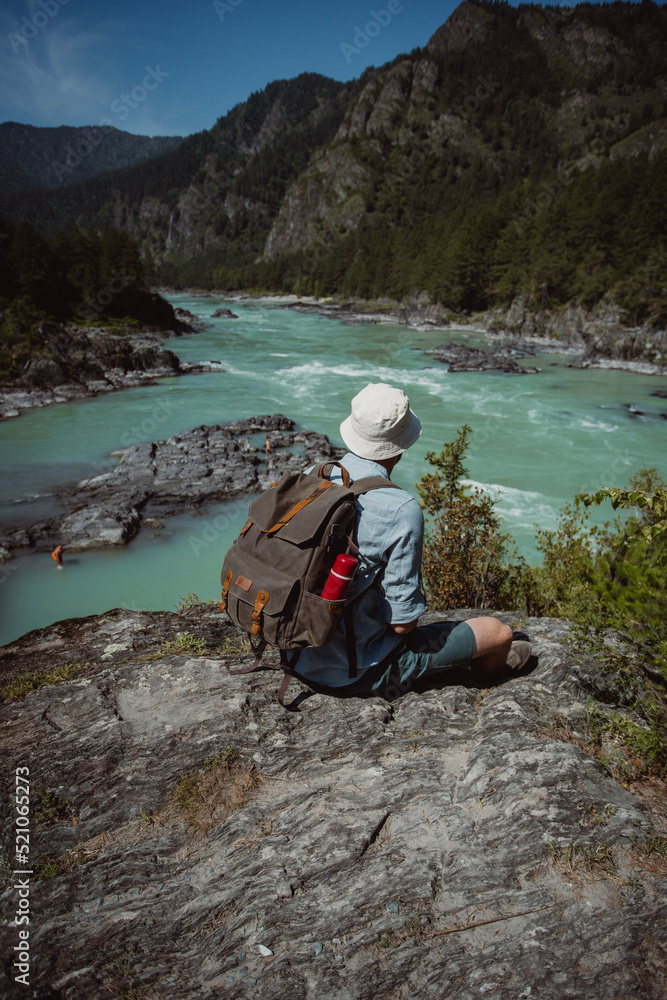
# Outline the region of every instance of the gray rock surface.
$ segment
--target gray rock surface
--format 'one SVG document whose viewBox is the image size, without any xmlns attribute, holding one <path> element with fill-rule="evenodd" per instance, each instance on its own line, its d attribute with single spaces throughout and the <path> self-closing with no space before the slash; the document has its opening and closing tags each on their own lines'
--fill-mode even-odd
<svg viewBox="0 0 667 1000">
<path fill-rule="evenodd" d="M 457 685 L 403 695 L 394 701 L 312 695 L 293 713 L 277 705 L 278 671 L 232 676 L 229 669 L 248 659 L 232 652 L 235 633 L 215 610 L 201 606 L 178 614 L 115 611 L 38 630 L 0 650 L 0 671 L 6 678 L 77 660 L 86 672 L 2 707 L 3 775 L 13 788 L 15 767 L 29 767 L 32 802 L 30 864 L 45 877 L 30 882 L 31 991 L 11 985 L 9 957 L 2 973 L 3 995 L 66 998 L 126 997 L 278 1000 L 403 998 L 585 1000 L 665 997 L 667 866 L 660 853 L 646 854 L 647 844 L 665 844 L 664 787 L 655 778 L 620 784 L 586 741 L 587 712 L 613 710 L 590 699 L 607 667 L 571 643 L 568 623 L 547 618 L 521 622 L 540 658 L 534 673 L 487 689 Z M 18 899 L 10 877 L 1 896 L 7 957 L 19 931 L 11 921 Z M 4 844 L 14 845 L 12 799 L 2 796 Z M 173 798 L 175 785 L 185 790 L 190 826 Z M 177 649 L 198 639 L 206 645 L 194 653 Z M 562 859 L 578 844 L 571 866 Z"/>
<path fill-rule="evenodd" d="M 293 421 L 279 414 L 248 418 L 225 425 L 195 427 L 164 440 L 138 444 L 112 453 L 120 462 L 110 471 L 57 491 L 67 509 L 66 514 L 0 533 L 0 551 L 20 548 L 53 546 L 59 541 L 70 552 L 127 544 L 139 531 L 144 517 L 165 517 L 190 509 L 201 509 L 206 503 L 231 499 L 239 495 L 259 492 L 286 471 L 302 471 L 307 465 L 340 457 L 345 452 L 332 446 L 325 435 L 296 429 Z M 271 451 L 267 457 L 264 436 L 270 437 Z M 262 441 L 253 446 L 250 438 L 256 433 Z"/>
<path fill-rule="evenodd" d="M 520 366 L 517 359 L 535 355 L 535 349 L 527 345 L 518 343 L 506 344 L 492 344 L 484 348 L 476 348 L 456 343 L 447 343 L 424 352 L 447 364 L 449 372 L 476 372 L 490 370 L 498 370 L 513 374 L 537 374 L 542 370 L 534 366 Z"/>
<path fill-rule="evenodd" d="M 210 328 L 211 324 L 205 322 L 198 316 L 186 309 L 175 307 L 174 314 L 177 320 L 181 325 L 183 332 L 200 332 L 201 330 Z"/>
<path fill-rule="evenodd" d="M 578 304 L 572 303 L 565 309 L 556 311 L 531 309 L 523 299 L 517 297 L 507 309 L 496 309 L 477 316 L 477 321 L 487 326 L 490 335 L 503 339 L 521 339 L 580 356 L 577 365 L 583 367 L 616 368 L 650 374 L 665 374 L 667 370 L 667 330 L 653 328 L 649 321 L 640 326 L 630 327 L 624 320 L 623 312 L 619 306 L 603 300 L 588 311 Z"/>
<path fill-rule="evenodd" d="M 226 318 L 239 319 L 238 315 L 234 314 L 230 309 L 221 307 L 212 312 L 212 318 Z"/>
<path fill-rule="evenodd" d="M 129 330 L 113 331 L 103 327 L 86 328 L 70 327 L 50 322 L 41 323 L 40 334 L 43 339 L 42 352 L 34 355 L 18 379 L 0 384 L 0 420 L 18 416 L 24 410 L 82 398 L 153 382 L 157 378 L 175 376 L 190 370 L 214 370 L 195 367 L 181 371 L 178 358 L 170 351 L 162 347 L 163 337 L 196 332 L 188 324 L 179 320 L 177 331 Z"/>
</svg>

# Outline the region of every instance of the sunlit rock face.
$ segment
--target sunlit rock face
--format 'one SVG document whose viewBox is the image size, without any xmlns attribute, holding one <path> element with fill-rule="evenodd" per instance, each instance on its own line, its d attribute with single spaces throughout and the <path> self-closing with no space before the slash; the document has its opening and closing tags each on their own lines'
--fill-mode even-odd
<svg viewBox="0 0 667 1000">
<path fill-rule="evenodd" d="M 665 835 L 663 788 L 655 777 L 632 781 L 633 762 L 623 771 L 613 748 L 597 746 L 586 724 L 592 707 L 605 714 L 633 701 L 627 683 L 573 640 L 567 622 L 498 615 L 530 636 L 539 661 L 533 672 L 486 689 L 463 683 L 401 694 L 393 701 L 312 695 L 290 712 L 275 700 L 281 673 L 270 655 L 267 670 L 240 677 L 229 672 L 251 658 L 239 650 L 239 636 L 214 607 L 198 605 L 179 614 L 115 611 L 38 630 L 1 650 L 3 680 L 70 662 L 73 676 L 1 708 L 5 772 L 13 787 L 15 767 L 29 766 L 32 803 L 30 865 L 47 876 L 30 884 L 32 987 L 43 997 L 102 996 L 112 990 L 164 997 L 360 998 L 475 997 L 657 997 L 663 987 L 667 868 L 659 849 Z M 14 845 L 13 811 L 4 797 L 3 843 Z M 1 907 L 11 920 L 16 891 L 6 882 Z"/>
</svg>

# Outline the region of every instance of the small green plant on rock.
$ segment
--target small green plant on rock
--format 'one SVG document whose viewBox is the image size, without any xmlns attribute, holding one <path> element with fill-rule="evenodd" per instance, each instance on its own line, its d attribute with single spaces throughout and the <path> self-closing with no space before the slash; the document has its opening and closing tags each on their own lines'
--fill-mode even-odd
<svg viewBox="0 0 667 1000">
<path fill-rule="evenodd" d="M 202 603 L 196 594 L 197 593 L 188 592 L 187 594 L 180 598 L 175 606 L 177 611 L 182 612 L 190 608 L 198 606 Z"/>
<path fill-rule="evenodd" d="M 187 827 L 193 832 L 205 832 L 224 819 L 230 812 L 243 806 L 247 795 L 259 785 L 259 779 L 252 767 L 238 760 L 238 750 L 230 744 L 225 750 L 206 759 L 201 770 L 185 773 L 173 788 L 172 797 L 178 811 L 183 815 Z"/>
<path fill-rule="evenodd" d="M 195 656 L 205 656 L 209 654 L 209 650 L 205 640 L 197 637 L 193 634 L 188 632 L 177 635 L 174 639 L 163 642 L 155 654 L 150 658 L 157 659 L 176 654 L 185 654 Z"/>
<path fill-rule="evenodd" d="M 550 843 L 548 850 L 555 865 L 568 877 L 574 876 L 583 879 L 615 875 L 618 867 L 614 859 L 611 849 L 605 845 L 586 846 L 575 842 L 561 847 Z"/>
<path fill-rule="evenodd" d="M 644 726 L 640 725 L 619 712 L 605 713 L 594 707 L 588 714 L 587 729 L 593 740 L 601 747 L 603 735 L 626 752 L 626 760 L 620 762 L 621 769 L 626 775 L 636 778 L 643 774 L 653 774 L 664 780 L 667 776 L 667 720 L 658 707 L 652 707 L 645 713 Z"/>
<path fill-rule="evenodd" d="M 381 933 L 378 944 L 379 948 L 384 949 L 394 948 L 400 945 L 401 941 L 398 935 L 392 929 L 384 929 Z"/>
<path fill-rule="evenodd" d="M 147 984 L 139 985 L 134 985 L 137 975 L 135 967 L 135 956 L 133 946 L 128 946 L 122 956 L 115 962 L 103 967 L 103 971 L 111 978 L 107 988 L 115 1000 L 147 1000 L 153 994 L 153 988 Z"/>
<path fill-rule="evenodd" d="M 247 637 L 243 636 L 237 637 L 226 637 L 222 642 L 215 650 L 215 655 L 220 656 L 242 655 L 250 652 L 250 643 Z"/>
<path fill-rule="evenodd" d="M 76 814 L 72 803 L 55 792 L 44 790 L 38 790 L 33 798 L 33 817 L 35 825 L 50 825 L 60 821 L 71 820 Z"/>
<path fill-rule="evenodd" d="M 91 847 L 86 848 L 83 844 L 79 844 L 73 849 L 65 851 L 62 855 L 56 856 L 45 854 L 40 857 L 33 867 L 33 880 L 47 880 L 71 871 L 96 859 L 99 855 L 99 850 Z"/>
<path fill-rule="evenodd" d="M 89 666 L 75 661 L 68 661 L 47 671 L 37 672 L 33 674 L 14 678 L 0 687 L 0 698 L 4 702 L 12 702 L 21 699 L 45 686 L 59 683 L 88 672 Z"/>
<path fill-rule="evenodd" d="M 60 872 L 58 861 L 53 855 L 46 854 L 41 856 L 34 865 L 33 870 L 33 880 L 47 880 L 57 876 Z"/>
<path fill-rule="evenodd" d="M 450 608 L 463 607 L 488 608 L 502 600 L 509 587 L 515 591 L 520 574 L 518 567 L 510 567 L 508 557 L 512 553 L 510 536 L 500 530 L 500 520 L 495 511 L 496 501 L 479 489 L 462 485 L 461 480 L 469 476 L 464 461 L 472 429 L 464 423 L 454 441 L 445 444 L 439 455 L 429 451 L 425 458 L 436 471 L 425 474 L 416 486 L 423 505 L 433 522 L 426 531 L 422 568 L 429 603 L 432 608 Z"/>
<path fill-rule="evenodd" d="M 603 807 L 600 812 L 594 804 L 588 804 L 587 809 L 589 814 L 588 819 L 588 825 L 592 827 L 601 826 L 606 826 L 609 822 L 610 818 L 617 812 L 617 807 L 608 804 Z"/>
</svg>

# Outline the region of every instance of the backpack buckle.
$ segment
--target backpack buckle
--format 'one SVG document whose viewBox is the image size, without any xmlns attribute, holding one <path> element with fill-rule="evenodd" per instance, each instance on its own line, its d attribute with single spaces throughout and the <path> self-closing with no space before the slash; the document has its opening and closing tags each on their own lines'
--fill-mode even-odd
<svg viewBox="0 0 667 1000">
<path fill-rule="evenodd" d="M 232 573 L 230 569 L 226 574 L 221 597 L 221 602 L 219 606 L 220 613 L 226 610 L 228 598 L 228 592 L 232 577 Z"/>
<path fill-rule="evenodd" d="M 269 594 L 265 591 L 259 590 L 256 595 L 254 607 L 252 614 L 252 621 L 253 623 L 251 633 L 254 636 L 259 635 L 261 628 L 261 618 L 264 606 L 265 606 L 269 599 Z"/>
</svg>

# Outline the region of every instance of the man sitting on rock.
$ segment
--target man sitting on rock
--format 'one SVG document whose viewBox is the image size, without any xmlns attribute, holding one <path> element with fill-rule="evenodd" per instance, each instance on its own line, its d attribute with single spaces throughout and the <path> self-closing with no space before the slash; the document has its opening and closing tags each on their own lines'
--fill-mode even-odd
<svg viewBox="0 0 667 1000">
<path fill-rule="evenodd" d="M 427 608 L 420 584 L 424 521 L 418 501 L 407 492 L 394 488 L 372 490 L 358 498 L 355 542 L 359 549 L 359 566 L 347 597 L 353 608 L 354 643 L 351 652 L 356 655 L 358 679 L 349 680 L 348 638 L 342 625 L 328 645 L 303 649 L 295 669 L 313 688 L 334 688 L 341 694 L 381 693 L 390 699 L 425 678 L 442 677 L 449 669 L 468 665 L 477 676 L 487 677 L 520 670 L 531 656 L 531 645 L 524 641 L 513 641 L 512 628 L 493 617 L 478 617 L 465 622 L 444 622 L 418 627 L 418 620 Z M 354 481 L 368 476 L 389 478 L 401 455 L 421 436 L 421 422 L 410 408 L 408 397 L 402 390 L 382 383 L 368 385 L 352 399 L 351 415 L 341 424 L 340 433 L 349 451 L 340 461 Z M 334 482 L 343 482 L 339 468 L 330 476 Z"/>
</svg>

